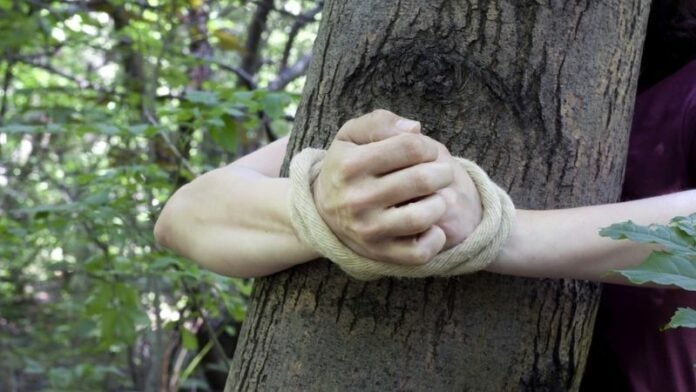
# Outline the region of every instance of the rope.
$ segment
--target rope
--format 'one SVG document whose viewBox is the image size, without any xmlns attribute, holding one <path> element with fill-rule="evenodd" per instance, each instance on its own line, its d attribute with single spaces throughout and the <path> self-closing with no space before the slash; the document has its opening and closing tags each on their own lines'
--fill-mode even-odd
<svg viewBox="0 0 696 392">
<path fill-rule="evenodd" d="M 426 264 L 417 266 L 406 266 L 380 262 L 358 255 L 340 241 L 331 230 L 321 217 L 316 208 L 311 187 L 319 173 L 326 153 L 324 150 L 305 149 L 294 157 L 291 163 L 290 172 L 291 187 L 290 192 L 291 203 L 290 219 L 299 239 L 342 268 L 346 273 L 359 280 L 372 280 L 384 277 L 399 277 L 420 278 L 432 276 L 450 276 L 470 273 L 482 270 L 495 259 L 508 236 L 514 219 L 515 208 L 508 194 L 495 184 L 481 168 L 474 163 L 462 158 L 456 158 L 469 174 L 478 190 L 482 202 L 483 214 L 480 224 L 468 238 L 458 245 L 437 255 Z"/>
</svg>

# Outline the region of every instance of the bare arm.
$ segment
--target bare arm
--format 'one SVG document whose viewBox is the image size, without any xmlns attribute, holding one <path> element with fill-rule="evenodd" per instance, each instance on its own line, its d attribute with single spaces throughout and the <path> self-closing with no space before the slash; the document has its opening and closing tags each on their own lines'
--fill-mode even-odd
<svg viewBox="0 0 696 392">
<path fill-rule="evenodd" d="M 168 201 L 155 226 L 155 236 L 161 244 L 213 271 L 224 275 L 242 277 L 265 276 L 318 257 L 313 250 L 303 245 L 294 234 L 288 216 L 288 199 L 289 179 L 278 177 L 287 144 L 287 138 L 283 138 L 227 166 L 207 173 L 179 189 Z"/>
<path fill-rule="evenodd" d="M 655 247 L 624 241 L 617 241 L 599 236 L 599 230 L 612 224 L 631 220 L 639 224 L 668 223 L 674 216 L 684 216 L 696 212 L 696 189 L 659 197 L 628 202 L 568 209 L 541 211 L 518 210 L 515 226 L 507 243 L 497 260 L 489 266 L 488 271 L 504 274 L 531 277 L 566 278 L 599 281 L 613 283 L 628 283 L 625 279 L 615 274 L 606 275 L 608 271 L 634 266 L 642 262 Z"/>
</svg>

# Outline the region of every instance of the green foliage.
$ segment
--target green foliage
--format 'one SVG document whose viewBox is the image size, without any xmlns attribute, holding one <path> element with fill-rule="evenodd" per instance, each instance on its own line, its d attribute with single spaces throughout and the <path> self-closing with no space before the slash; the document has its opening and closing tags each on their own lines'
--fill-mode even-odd
<svg viewBox="0 0 696 392">
<path fill-rule="evenodd" d="M 657 245 L 663 249 L 653 251 L 645 261 L 637 267 L 616 271 L 635 284 L 654 283 L 662 285 L 672 285 L 685 290 L 696 291 L 696 214 L 686 217 L 677 217 L 672 220 L 669 225 L 655 225 L 643 226 L 630 222 L 616 224 L 602 230 L 600 234 L 617 240 L 626 239 L 639 243 Z M 690 327 L 696 329 L 696 311 L 692 309 L 681 308 L 664 328 Z"/>
<path fill-rule="evenodd" d="M 216 350 L 212 340 L 202 337 L 203 325 L 211 325 L 221 340 L 233 336 L 245 314 L 251 281 L 219 277 L 157 246 L 152 235 L 153 224 L 166 200 L 183 182 L 267 143 L 269 134 L 284 136 L 293 124 L 286 119 L 297 103 L 301 79 L 295 81 L 284 91 L 269 91 L 266 87 L 279 73 L 279 63 L 290 27 L 298 19 L 291 16 L 315 5 L 313 0 L 290 0 L 271 13 L 258 57 L 263 60 L 260 69 L 250 72 L 257 88 L 249 90 L 231 70 L 240 67 L 246 32 L 258 4 L 233 0 L 211 2 L 187 0 L 104 1 L 88 2 L 41 0 L 31 2 L 0 0 L 0 287 L 0 390 L 6 380 L 16 380 L 18 390 L 165 390 L 162 381 L 208 389 L 202 370 L 216 364 L 206 363 L 205 354 Z M 308 23 L 294 41 L 288 65 L 309 51 L 317 24 Z M 211 33 L 223 29 L 227 43 L 224 50 L 217 50 L 219 38 Z"/>
<path fill-rule="evenodd" d="M 679 308 L 665 328 L 677 328 L 681 327 L 692 328 L 696 328 L 696 310 L 688 308 Z"/>
</svg>

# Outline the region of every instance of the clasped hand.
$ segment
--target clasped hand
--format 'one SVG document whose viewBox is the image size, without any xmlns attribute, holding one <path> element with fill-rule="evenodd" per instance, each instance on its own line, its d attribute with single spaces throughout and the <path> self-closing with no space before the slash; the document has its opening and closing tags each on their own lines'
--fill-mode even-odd
<svg viewBox="0 0 696 392">
<path fill-rule="evenodd" d="M 442 144 L 422 134 L 420 123 L 403 118 L 384 110 L 377 111 L 349 121 L 340 129 L 326 154 L 321 171 L 313 185 L 314 198 L 319 213 L 340 240 L 358 254 L 379 261 L 407 265 L 418 265 L 426 263 L 440 252 L 465 240 L 480 222 L 482 211 L 478 193 L 470 177 Z"/>
</svg>

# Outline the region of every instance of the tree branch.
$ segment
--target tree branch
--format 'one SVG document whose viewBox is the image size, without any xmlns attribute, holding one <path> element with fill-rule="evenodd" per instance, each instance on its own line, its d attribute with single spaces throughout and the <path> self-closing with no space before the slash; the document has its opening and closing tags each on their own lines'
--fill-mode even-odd
<svg viewBox="0 0 696 392">
<path fill-rule="evenodd" d="M 183 156 L 174 143 L 169 137 L 165 131 L 161 130 L 158 133 L 161 137 L 164 142 L 174 155 L 179 159 L 181 163 L 186 169 L 192 173 L 197 173 L 186 158 Z M 154 126 L 158 126 L 159 125 L 156 119 L 148 112 L 144 113 L 144 114 L 148 123 Z"/>
<path fill-rule="evenodd" d="M 255 75 L 260 66 L 259 51 L 261 44 L 261 38 L 266 29 L 267 21 L 269 13 L 274 7 L 274 0 L 261 0 L 258 4 L 257 9 L 247 29 L 247 38 L 245 46 L 245 54 L 242 59 L 241 68 L 250 75 Z"/>
<path fill-rule="evenodd" d="M 301 29 L 311 22 L 315 22 L 315 17 L 320 13 L 324 5 L 324 0 L 317 0 L 316 6 L 308 11 L 297 16 L 288 35 L 288 39 L 285 46 L 279 68 L 281 74 L 287 67 L 290 53 L 296 37 Z"/>
<path fill-rule="evenodd" d="M 13 77 L 13 73 L 14 61 L 8 61 L 4 74 L 2 88 L 2 99 L 0 102 L 0 126 L 4 125 L 5 118 L 8 108 L 8 100 L 9 88 Z"/>
<path fill-rule="evenodd" d="M 210 64 L 215 66 L 222 70 L 234 73 L 240 80 L 240 84 L 252 90 L 258 88 L 258 86 L 252 75 L 243 69 L 222 63 L 212 58 L 208 57 L 204 57 L 192 55 L 192 57 Z"/>
<path fill-rule="evenodd" d="M 291 67 L 283 69 L 275 79 L 269 83 L 268 90 L 273 91 L 283 90 L 289 83 L 305 74 L 310 63 L 312 57 L 311 53 L 307 53 L 294 64 Z"/>
</svg>

